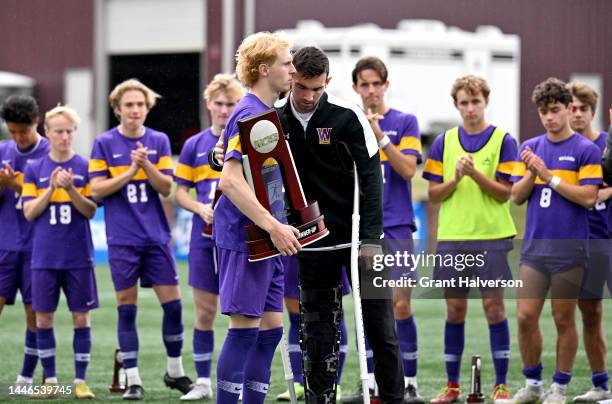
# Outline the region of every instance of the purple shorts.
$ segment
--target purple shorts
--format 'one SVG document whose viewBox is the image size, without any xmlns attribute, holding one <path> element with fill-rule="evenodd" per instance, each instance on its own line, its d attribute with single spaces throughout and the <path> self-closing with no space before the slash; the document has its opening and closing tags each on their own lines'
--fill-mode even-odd
<svg viewBox="0 0 612 404">
<path fill-rule="evenodd" d="M 434 279 L 439 280 L 446 280 L 464 278 L 473 278 L 477 277 L 484 281 L 495 280 L 512 280 L 513 278 L 508 261 L 508 250 L 500 249 L 494 249 L 490 250 L 446 250 L 438 251 L 437 255 L 442 256 L 442 264 L 434 267 Z M 452 290 L 469 290 L 469 287 L 457 287 Z M 480 291 L 495 289 L 487 287 L 479 287 Z M 445 265 L 445 262 L 453 262 L 452 266 Z"/>
<path fill-rule="evenodd" d="M 275 257 L 256 262 L 248 262 L 248 253 L 218 248 L 219 280 L 219 289 L 221 312 L 225 314 L 239 314 L 249 317 L 262 317 L 264 312 L 283 312 L 283 289 L 284 284 L 283 265 L 280 257 Z"/>
<path fill-rule="evenodd" d="M 15 301 L 17 290 L 21 293 L 23 304 L 32 304 L 31 277 L 31 252 L 20 252 L 16 251 L 0 250 L 0 296 L 5 297 L 7 305 L 13 305 Z"/>
<path fill-rule="evenodd" d="M 188 257 L 189 267 L 189 286 L 215 294 L 219 295 L 219 276 L 215 247 L 209 248 L 196 248 L 190 249 Z"/>
<path fill-rule="evenodd" d="M 384 228 L 384 232 L 385 254 L 390 254 L 395 255 L 399 253 L 403 256 L 404 253 L 410 254 L 414 254 L 414 243 L 412 237 L 412 229 L 408 226 L 394 226 L 392 227 Z M 394 266 L 389 268 L 389 279 L 398 280 L 402 278 L 409 279 L 417 279 L 417 269 L 409 266 Z"/>
<path fill-rule="evenodd" d="M 602 299 L 604 296 L 604 287 L 608 281 L 608 288 L 610 288 L 609 282 L 612 270 L 610 266 L 611 262 L 611 258 L 610 254 L 606 254 L 595 252 L 591 252 L 590 256 L 587 262 L 587 266 L 584 272 L 581 285 L 580 299 Z"/>
<path fill-rule="evenodd" d="M 154 285 L 178 285 L 179 279 L 174 257 L 168 245 L 158 244 L 160 245 L 139 246 L 109 245 L 108 249 L 109 263 L 113 283 L 116 291 L 124 290 L 132 287 L 137 284 L 139 277 L 141 287 L 151 287 Z"/>
<path fill-rule="evenodd" d="M 587 264 L 587 259 L 582 257 L 559 257 L 537 256 L 521 254 L 520 265 L 524 265 L 532 268 L 548 276 L 551 276 L 565 272 L 577 267 L 586 268 Z"/>
<path fill-rule="evenodd" d="M 60 298 L 60 288 L 64 291 L 70 312 L 85 312 L 99 307 L 97 288 L 94 270 L 93 268 L 80 268 L 78 269 L 61 270 L 55 269 L 37 269 L 32 271 L 32 284 L 33 310 L 37 312 L 55 312 Z"/>
<path fill-rule="evenodd" d="M 284 296 L 287 298 L 299 299 L 299 286 L 298 269 L 297 258 L 294 256 L 283 256 L 282 259 L 284 270 Z M 340 282 L 342 286 L 342 291 L 343 295 L 347 295 L 351 293 L 350 283 L 346 272 L 346 268 L 343 266 L 342 275 Z"/>
</svg>

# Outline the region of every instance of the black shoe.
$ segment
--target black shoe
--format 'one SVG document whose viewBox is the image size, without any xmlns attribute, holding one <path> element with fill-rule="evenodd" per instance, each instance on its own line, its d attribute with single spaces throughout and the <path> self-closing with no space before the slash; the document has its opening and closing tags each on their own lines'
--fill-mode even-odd
<svg viewBox="0 0 612 404">
<path fill-rule="evenodd" d="M 424 404 L 424 400 L 419 394 L 417 389 L 414 385 L 410 384 L 408 384 L 405 389 L 404 398 L 404 403 L 407 404 Z"/>
<path fill-rule="evenodd" d="M 193 384 L 190 378 L 186 376 L 182 376 L 177 378 L 171 377 L 166 372 L 163 379 L 165 384 L 168 388 L 180 390 L 183 394 L 187 394 L 191 389 Z"/>
<path fill-rule="evenodd" d="M 362 385 L 363 384 L 359 383 L 355 392 L 351 394 L 345 395 L 342 396 L 342 403 L 349 404 L 362 404 L 363 402 L 363 394 Z M 374 394 L 374 390 L 373 389 L 369 389 L 370 398 L 372 398 Z"/>
<path fill-rule="evenodd" d="M 123 400 L 128 400 L 132 401 L 139 400 L 143 400 L 144 396 L 144 390 L 142 386 L 138 385 L 130 385 L 132 386 L 128 386 L 125 392 L 122 397 Z"/>
</svg>

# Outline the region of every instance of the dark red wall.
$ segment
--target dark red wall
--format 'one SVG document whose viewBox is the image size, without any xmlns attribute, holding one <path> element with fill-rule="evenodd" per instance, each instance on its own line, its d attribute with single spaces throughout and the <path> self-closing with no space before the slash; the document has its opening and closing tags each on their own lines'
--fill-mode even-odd
<svg viewBox="0 0 612 404">
<path fill-rule="evenodd" d="M 608 0 L 444 0 L 386 0 L 377 2 L 358 0 L 320 0 L 297 1 L 257 0 L 256 30 L 272 30 L 294 27 L 298 19 L 317 19 L 327 26 L 349 26 L 357 23 L 372 22 L 386 28 L 394 28 L 400 19 L 436 19 L 472 32 L 479 25 L 494 25 L 500 27 L 504 33 L 518 34 L 522 41 L 521 92 L 521 138 L 527 138 L 543 132 L 536 112 L 530 100 L 531 93 L 535 85 L 549 76 L 556 76 L 566 81 L 571 73 L 601 73 L 604 81 L 604 111 L 598 111 L 606 115 L 604 122 L 608 124 L 607 109 L 612 103 L 612 1 Z"/>
<path fill-rule="evenodd" d="M 59 102 L 63 102 L 63 74 L 66 68 L 91 68 L 93 64 L 94 9 L 92 0 L 3 0 L 0 4 L 0 69 L 30 76 L 37 80 L 36 94 L 42 111 L 48 110 Z"/>
</svg>

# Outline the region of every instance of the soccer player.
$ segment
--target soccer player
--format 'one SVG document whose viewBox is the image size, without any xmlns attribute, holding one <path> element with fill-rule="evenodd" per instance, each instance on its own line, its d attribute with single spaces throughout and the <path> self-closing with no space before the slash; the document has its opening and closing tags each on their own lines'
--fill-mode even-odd
<svg viewBox="0 0 612 404">
<path fill-rule="evenodd" d="M 212 120 L 212 126 L 187 140 L 181 152 L 174 177 L 177 184 L 176 199 L 179 205 L 193 213 L 189 258 L 189 284 L 193 289 L 193 295 L 196 313 L 193 337 L 193 354 L 197 376 L 196 383 L 188 393 L 180 398 L 184 400 L 195 400 L 212 397 L 211 375 L 211 364 L 214 348 L 214 338 L 213 325 L 217 309 L 219 289 L 219 280 L 213 240 L 203 235 L 204 228 L 212 222 L 213 214 L 212 203 L 218 183 L 220 173 L 211 169 L 208 163 L 208 155 L 218 140 L 236 104 L 244 96 L 244 90 L 234 76 L 227 74 L 217 74 L 204 90 L 204 99 Z M 196 199 L 190 195 L 189 189 L 196 187 Z"/>
<path fill-rule="evenodd" d="M 420 133 L 417 118 L 413 115 L 389 107 L 386 103 L 384 97 L 389 85 L 387 69 L 383 61 L 376 57 L 366 57 L 358 61 L 352 72 L 353 90 L 359 94 L 380 148 L 381 167 L 383 175 L 383 228 L 390 254 L 400 251 L 407 251 L 413 254 L 412 233 L 416 230 L 412 205 L 411 180 L 416 171 L 416 167 L 421 161 L 421 152 Z M 393 302 L 397 333 L 403 360 L 405 387 L 404 402 L 413 404 L 424 403 L 418 392 L 417 375 L 417 331 L 410 304 L 411 288 L 393 288 Z M 371 382 L 373 382 L 373 361 L 372 352 L 366 336 L 367 362 Z M 403 277 L 416 278 L 416 271 L 407 271 L 403 274 L 400 269 L 392 268 L 392 276 L 396 279 Z M 350 402 L 362 402 L 362 389 L 359 390 Z"/>
<path fill-rule="evenodd" d="M 606 358 L 607 348 L 602 326 L 602 299 L 606 282 L 610 275 L 610 244 L 608 230 L 608 220 L 609 200 L 612 195 L 612 188 L 608 187 L 599 189 L 596 205 L 588 211 L 589 227 L 589 257 L 582 282 L 582 290 L 578 302 L 578 306 L 582 314 L 584 345 L 592 372 L 592 380 L 593 388 L 584 394 L 575 397 L 574 402 L 594 402 L 612 398 L 608 387 L 609 376 L 606 366 Z M 568 83 L 568 88 L 572 95 L 572 109 L 570 113 L 570 125 L 572 130 L 595 143 L 599 148 L 602 154 L 605 148 L 607 134 L 603 132 L 596 132 L 592 127 L 592 123 L 595 113 L 598 95 L 594 90 L 585 84 L 576 82 Z"/>
<path fill-rule="evenodd" d="M 87 159 L 76 154 L 72 148 L 72 141 L 80 119 L 74 110 L 65 106 L 57 106 L 45 114 L 44 127 L 51 149 L 48 155 L 27 165 L 22 195 L 24 213 L 27 220 L 34 223 L 32 255 L 32 284 L 33 308 L 36 313 L 37 343 L 45 384 L 57 384 L 55 361 L 56 342 L 53 329 L 55 312 L 59 301 L 60 289 L 64 290 L 69 309 L 72 313 L 74 328 L 73 344 L 75 365 L 74 392 L 76 398 L 94 398 L 93 394 L 85 381 L 92 345 L 90 311 L 98 307 L 98 299 L 93 260 L 93 246 L 89 221 L 96 213 L 96 203 L 91 199 Z"/>
<path fill-rule="evenodd" d="M 31 384 L 38 359 L 38 351 L 36 339 L 36 318 L 32 309 L 31 278 L 32 223 L 27 222 L 23 214 L 21 197 L 26 161 L 39 159 L 49 153 L 48 140 L 37 133 L 39 114 L 38 105 L 32 97 L 15 95 L 8 98 L 2 106 L 0 116 L 6 124 L 12 140 L 0 144 L 0 221 L 3 235 L 0 239 L 0 314 L 5 304 L 14 305 L 17 290 L 20 290 L 25 310 L 26 326 L 23 366 L 16 380 L 16 384 Z"/>
<path fill-rule="evenodd" d="M 555 78 L 549 78 L 536 86 L 531 98 L 537 107 L 540 119 L 547 133 L 528 140 L 521 146 L 518 163 L 512 173 L 512 201 L 519 204 L 528 201 L 525 233 L 522 247 L 519 276 L 524 285 L 519 294 L 517 302 L 518 336 L 526 385 L 515 394 L 513 403 L 529 403 L 541 400 L 546 404 L 560 404 L 565 402 L 567 386 L 571 379 L 571 373 L 578 343 L 575 321 L 575 309 L 583 272 L 587 265 L 589 227 L 586 208 L 592 208 L 596 202 L 598 187 L 602 182 L 601 151 L 593 142 L 578 134 L 574 133 L 568 121 L 572 110 L 572 95 L 563 82 Z M 557 330 L 557 345 L 556 366 L 551 389 L 543 395 L 542 380 L 542 338 L 539 326 L 539 319 L 549 288 L 552 296 L 551 302 L 553 317 Z"/>
<path fill-rule="evenodd" d="M 186 394 L 190 389 L 191 381 L 184 374 L 181 354 L 183 339 L 182 308 L 175 261 L 170 246 L 170 231 L 159 195 L 166 197 L 170 194 L 172 179 L 172 164 L 169 140 L 165 134 L 144 126 L 148 112 L 154 106 L 159 95 L 137 80 L 131 79 L 118 84 L 109 95 L 110 105 L 119 121 L 118 126 L 98 136 L 95 141 L 89 165 L 92 195 L 96 201 L 104 200 L 110 271 L 115 289 L 118 309 L 118 338 L 123 364 L 127 377 L 127 389 L 122 398 L 128 400 L 139 400 L 143 398 L 144 392 L 137 365 L 139 342 L 136 326 L 137 302 L 137 283 L 139 278 L 142 287 L 153 287 L 163 310 L 162 335 L 167 354 L 167 364 L 164 382 L 168 387 L 177 389 Z"/>
<path fill-rule="evenodd" d="M 442 264 L 435 266 L 434 275 L 436 279 L 449 280 L 469 276 L 487 280 L 512 279 L 507 257 L 508 251 L 512 249 L 511 239 L 517 233 L 509 211 L 509 201 L 511 186 L 509 181 L 517 151 L 517 144 L 510 134 L 485 120 L 485 110 L 489 101 L 490 88 L 484 79 L 471 75 L 457 78 L 452 87 L 451 94 L 455 107 L 462 117 L 462 126 L 453 128 L 437 136 L 432 145 L 424 169 L 424 176 L 429 182 L 429 197 L 431 202 L 440 204 L 437 254 L 450 255 L 457 257 L 470 255 L 487 254 L 483 266 L 473 265 L 463 270 Z M 461 401 L 460 378 L 460 365 L 463 351 L 469 288 L 445 288 L 446 308 L 446 321 L 444 333 L 444 357 L 448 379 L 447 386 L 432 400 L 431 404 L 445 404 Z M 495 404 L 508 399 L 507 375 L 510 352 L 510 337 L 503 296 L 503 288 L 481 288 L 483 310 L 488 321 L 490 346 L 495 370 L 495 383 L 492 395 Z"/>
<path fill-rule="evenodd" d="M 297 72 L 293 76 L 290 95 L 277 103 L 280 118 L 289 143 L 307 200 L 317 200 L 330 234 L 312 246 L 332 246 L 345 243 L 351 239 L 351 222 L 354 176 L 353 161 L 357 166 L 362 196 L 360 207 L 360 239 L 364 241 L 359 254 L 366 257 L 383 252 L 377 244 L 382 234 L 382 181 L 375 137 L 364 113 L 357 106 L 327 94 L 325 89 L 330 79 L 328 57 L 317 47 L 303 47 L 293 55 Z M 297 255 L 300 287 L 300 308 L 302 316 L 302 350 L 304 354 L 304 375 L 306 402 L 333 402 L 336 398 L 336 365 L 338 358 L 337 330 L 340 325 L 341 293 L 339 286 L 343 267 L 348 269 L 350 261 L 349 249 L 318 252 L 304 252 Z M 402 367 L 392 313 L 392 301 L 383 299 L 362 299 L 364 322 L 377 361 L 374 369 L 383 402 L 398 403 L 403 401 L 403 386 Z"/>
<path fill-rule="evenodd" d="M 217 403 L 237 403 L 241 391 L 244 403 L 263 403 L 268 390 L 271 365 L 275 350 L 282 336 L 283 265 L 279 256 L 256 262 L 248 262 L 245 225 L 252 222 L 269 233 L 274 244 L 282 255 L 294 255 L 301 247 L 296 237 L 299 233 L 296 229 L 279 221 L 284 215 L 282 203 L 271 213 L 261 205 L 249 187 L 243 174 L 242 153 L 237 122 L 271 108 L 281 92 L 289 90 L 291 76 L 294 72 L 289 42 L 279 35 L 261 32 L 249 36 L 243 40 L 237 51 L 236 73 L 242 84 L 249 88 L 249 92 L 241 99 L 228 120 L 224 136 L 225 159 L 219 186 L 223 193 L 214 211 L 213 235 L 218 252 L 220 312 L 230 316 L 229 329 L 218 358 L 217 369 Z M 278 166 L 267 166 L 264 171 L 278 172 Z"/>
</svg>

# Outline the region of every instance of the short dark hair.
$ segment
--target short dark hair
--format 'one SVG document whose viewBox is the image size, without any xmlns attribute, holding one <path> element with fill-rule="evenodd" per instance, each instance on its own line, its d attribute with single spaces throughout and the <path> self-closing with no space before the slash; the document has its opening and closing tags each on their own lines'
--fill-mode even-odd
<svg viewBox="0 0 612 404">
<path fill-rule="evenodd" d="M 323 74 L 329 74 L 329 60 L 325 53 L 320 48 L 312 46 L 306 46 L 308 47 L 303 47 L 294 53 L 293 58 L 293 65 L 298 73 L 306 78 L 310 78 L 317 77 Z"/>
<path fill-rule="evenodd" d="M 34 124 L 37 122 L 39 115 L 39 109 L 36 101 L 32 96 L 16 95 L 11 95 L 4 103 L 0 109 L 0 116 L 5 122 L 24 124 Z"/>
<path fill-rule="evenodd" d="M 380 77 L 384 84 L 388 81 L 388 71 L 386 66 L 380 58 L 376 57 L 366 57 L 359 60 L 356 64 L 352 72 L 352 80 L 355 85 L 358 83 L 358 76 L 361 71 L 366 70 L 374 70 Z"/>
<path fill-rule="evenodd" d="M 532 94 L 532 101 L 538 108 L 545 107 L 550 104 L 558 102 L 566 106 L 567 106 L 572 102 L 573 98 L 571 93 L 564 82 L 557 78 L 550 77 L 536 86 Z"/>
</svg>

